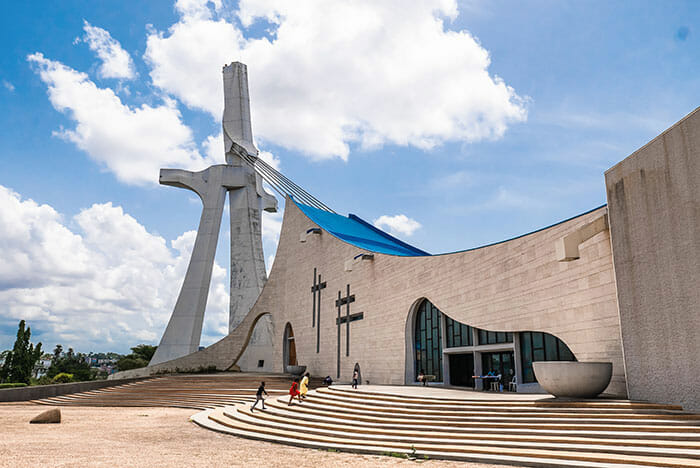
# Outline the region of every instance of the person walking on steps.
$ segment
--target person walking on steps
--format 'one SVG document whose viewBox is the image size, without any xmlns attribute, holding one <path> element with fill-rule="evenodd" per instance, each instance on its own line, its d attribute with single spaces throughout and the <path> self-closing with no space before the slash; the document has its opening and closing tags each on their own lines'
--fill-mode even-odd
<svg viewBox="0 0 700 468">
<path fill-rule="evenodd" d="M 310 374 L 308 373 L 309 372 L 305 373 L 301 381 L 300 386 L 300 399 L 305 399 L 308 391 L 308 387 L 309 379 Z"/>
<path fill-rule="evenodd" d="M 298 397 L 300 404 L 301 402 L 301 397 L 299 389 L 299 379 L 297 378 L 293 381 L 292 385 L 289 390 L 290 398 L 288 405 L 290 407 L 295 396 Z"/>
<path fill-rule="evenodd" d="M 357 389 L 359 376 L 359 373 L 357 369 L 355 369 L 353 373 L 352 382 L 352 387 L 353 389 Z"/>
<path fill-rule="evenodd" d="M 268 394 L 265 389 L 265 383 L 266 382 L 262 381 L 257 391 L 256 396 L 256 400 L 253 404 L 251 408 L 251 412 L 253 412 L 256 405 L 257 405 L 258 401 L 262 401 L 262 409 L 265 410 L 266 408 L 264 404 L 263 392 L 267 397 L 269 395 Z"/>
</svg>

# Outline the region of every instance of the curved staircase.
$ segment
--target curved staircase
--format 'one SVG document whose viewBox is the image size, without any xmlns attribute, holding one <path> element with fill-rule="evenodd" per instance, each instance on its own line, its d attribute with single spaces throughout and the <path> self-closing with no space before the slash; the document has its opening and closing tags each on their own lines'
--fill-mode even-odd
<svg viewBox="0 0 700 468">
<path fill-rule="evenodd" d="M 265 380 L 267 393 L 274 396 L 287 393 L 292 377 L 287 375 L 277 374 L 216 373 L 218 374 L 191 374 L 169 375 L 126 384 L 89 391 L 46 398 L 32 401 L 38 404 L 56 406 L 96 406 L 129 407 L 173 407 L 197 409 L 204 409 L 255 401 L 256 391 L 260 382 Z M 320 379 L 310 379 L 310 389 L 320 385 Z"/>
<path fill-rule="evenodd" d="M 700 415 L 686 413 L 678 406 L 614 400 L 561 401 L 552 399 L 520 400 L 498 396 L 494 399 L 439 398 L 353 390 L 348 387 L 327 387 L 311 391 L 305 401 L 288 406 L 288 396 L 268 398 L 266 411 L 251 411 L 250 404 L 238 404 L 204 411 L 193 416 L 193 421 L 206 428 L 243 437 L 307 447 L 377 454 L 401 454 L 414 458 L 434 458 L 528 466 L 576 466 L 625 468 L 633 466 L 700 467 Z"/>
</svg>

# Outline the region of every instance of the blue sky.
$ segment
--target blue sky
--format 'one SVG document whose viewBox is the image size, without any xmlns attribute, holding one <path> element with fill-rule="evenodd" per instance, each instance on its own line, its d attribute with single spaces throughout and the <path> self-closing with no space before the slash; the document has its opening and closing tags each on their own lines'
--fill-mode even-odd
<svg viewBox="0 0 700 468">
<path fill-rule="evenodd" d="M 260 147 L 286 175 L 340 213 L 354 213 L 373 223 L 384 215 L 395 221 L 381 226 L 425 251 L 440 253 L 475 247 L 535 230 L 606 203 L 603 172 L 694 109 L 699 102 L 700 7 L 697 2 L 423 1 L 400 7 L 401 2 L 362 2 L 341 8 L 336 2 L 300 2 L 293 12 L 274 2 L 209 3 L 181 0 L 177 5 L 171 2 L 101 2 L 73 1 L 8 4 L 1 21 L 0 122 L 0 256 L 6 260 L 0 268 L 0 350 L 11 346 L 17 321 L 25 317 L 48 349 L 59 343 L 85 351 L 123 351 L 140 342 L 157 343 L 178 291 L 201 206 L 187 191 L 157 185 L 157 167 L 188 167 L 224 161 L 216 146 L 220 133 L 218 109 L 221 64 L 241 59 L 249 65 L 254 130 Z M 227 311 L 227 235 L 225 219 L 202 342 L 208 345 L 223 334 Z M 280 217 L 266 219 L 265 256 L 273 254 Z"/>
</svg>

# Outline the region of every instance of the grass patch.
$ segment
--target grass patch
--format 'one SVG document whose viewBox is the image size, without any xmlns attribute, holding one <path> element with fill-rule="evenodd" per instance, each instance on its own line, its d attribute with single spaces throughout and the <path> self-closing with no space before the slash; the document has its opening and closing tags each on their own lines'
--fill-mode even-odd
<svg viewBox="0 0 700 468">
<path fill-rule="evenodd" d="M 0 389 L 7 388 L 16 388 L 27 387 L 27 384 L 25 383 L 0 383 Z"/>
</svg>

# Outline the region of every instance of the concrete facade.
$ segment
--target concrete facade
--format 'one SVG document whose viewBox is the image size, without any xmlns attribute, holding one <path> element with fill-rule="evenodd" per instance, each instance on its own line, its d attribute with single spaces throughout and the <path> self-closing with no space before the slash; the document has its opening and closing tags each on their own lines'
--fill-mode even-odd
<svg viewBox="0 0 700 468">
<path fill-rule="evenodd" d="M 225 370 L 236 363 L 245 344 L 246 329 L 262 316 L 270 315 L 275 330 L 273 353 L 274 371 L 283 372 L 283 331 L 288 322 L 293 328 L 298 362 L 314 375 L 336 375 L 338 340 L 336 299 L 339 291 L 344 297 L 349 283 L 356 300 L 352 305 L 352 313 L 363 312 L 364 318 L 350 324 L 350 354 L 346 356 L 347 326 L 341 326 L 341 355 L 340 380 L 350 380 L 355 364 L 359 362 L 363 378 L 374 383 L 401 384 L 414 382 L 411 323 L 416 306 L 425 297 L 449 317 L 478 328 L 497 331 L 545 331 L 563 340 L 580 361 L 609 361 L 613 363 L 613 377 L 607 392 L 621 395 L 626 392 L 609 232 L 600 232 L 579 246 L 580 259 L 563 263 L 557 259 L 556 244 L 560 239 L 597 219 L 606 211 L 602 208 L 549 228 L 509 241 L 469 251 L 427 257 L 404 257 L 375 253 L 372 260 L 357 261 L 350 272 L 345 271 L 345 262 L 363 252 L 355 246 L 340 240 L 325 230 L 301 243 L 300 234 L 318 226 L 288 199 L 276 258 L 267 283 L 251 312 L 234 332 L 211 347 L 156 368 L 195 369 L 200 366 L 214 365 Z M 312 326 L 312 287 L 314 267 L 321 273 L 327 285 L 321 300 L 319 353 L 315 353 L 317 329 Z M 142 375 L 147 370 L 136 370 L 123 376 Z"/>
<path fill-rule="evenodd" d="M 622 336 L 630 398 L 680 404 L 686 408 L 700 410 L 700 270 L 700 109 L 695 111 L 605 173 L 609 209 Z"/>
<path fill-rule="evenodd" d="M 198 191 L 215 201 L 204 204 L 220 220 L 222 191 L 231 191 L 232 249 L 230 334 L 203 351 L 156 360 L 147 368 L 119 373 L 119 377 L 136 377 L 169 370 L 187 371 L 205 367 L 254 370 L 259 360 L 267 371 L 284 372 L 290 364 L 304 365 L 311 374 L 349 381 L 356 367 L 364 379 L 376 384 L 412 384 L 416 377 L 415 325 L 418 307 L 427 299 L 441 311 L 441 335 L 445 337 L 446 317 L 480 330 L 513 333 L 512 342 L 486 345 L 477 341 L 478 330 L 473 330 L 473 345 L 449 348 L 442 346 L 443 382 L 449 382 L 449 357 L 454 354 L 472 354 L 475 374 L 482 374 L 482 353 L 513 353 L 517 391 L 541 391 L 539 384 L 524 384 L 520 348 L 526 349 L 531 332 L 546 332 L 564 343 L 580 363 L 606 362 L 612 364 L 612 376 L 605 393 L 700 409 L 700 338 L 700 157 L 700 110 L 693 113 L 605 173 L 609 204 L 528 235 L 475 249 L 431 256 L 389 237 L 390 250 L 372 249 L 378 239 L 357 237 L 354 230 L 339 231 L 346 219 L 317 207 L 321 216 L 288 197 L 275 261 L 266 284 L 260 237 L 260 211 L 273 208 L 273 198 L 263 191 L 261 177 L 243 163 L 257 151 L 252 140 L 245 68 L 241 65 L 223 73 L 226 86 L 236 89 L 235 99 L 227 95 L 224 125 L 227 165 L 210 167 L 212 184 Z M 205 264 L 214 254 L 202 246 L 191 260 L 193 300 L 209 287 Z M 178 332 L 165 336 L 194 340 L 201 330 L 201 317 L 183 306 L 183 314 L 174 314 Z M 218 231 L 202 213 L 203 239 L 211 239 Z M 181 178 L 197 179 L 199 174 L 172 173 L 180 186 L 193 187 Z M 245 183 L 223 181 L 231 171 L 239 171 Z M 352 296 L 349 309 L 338 302 Z M 348 222 L 365 223 L 351 215 Z"/>
</svg>

